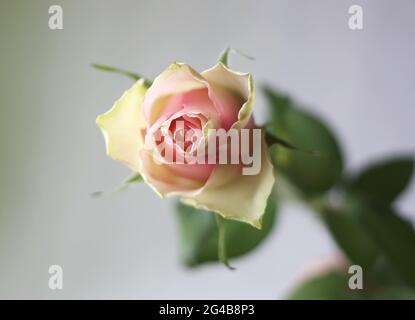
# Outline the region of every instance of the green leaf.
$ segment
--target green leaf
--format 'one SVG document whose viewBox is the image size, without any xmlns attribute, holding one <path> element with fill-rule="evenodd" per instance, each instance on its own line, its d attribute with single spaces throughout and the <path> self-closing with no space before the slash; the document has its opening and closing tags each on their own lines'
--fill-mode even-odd
<svg viewBox="0 0 415 320">
<path fill-rule="evenodd" d="M 135 81 L 139 81 L 137 80 L 143 79 L 143 77 L 133 72 L 132 72 L 117 68 L 99 64 L 92 64 L 92 67 L 99 70 L 109 72 L 120 74 L 128 77 L 134 80 Z M 149 80 L 144 79 L 145 82 L 144 82 L 147 87 L 150 87 L 151 83 Z"/>
<path fill-rule="evenodd" d="M 226 66 L 228 66 L 229 58 L 229 56 L 230 48 L 226 48 L 220 55 L 218 60 Z"/>
<path fill-rule="evenodd" d="M 363 290 L 353 290 L 348 287 L 348 282 L 351 275 L 340 271 L 329 271 L 325 273 L 317 275 L 312 278 L 307 280 L 292 291 L 288 298 L 294 300 L 362 300 L 366 299 L 381 300 L 389 299 L 400 300 L 415 300 L 415 290 L 409 287 L 400 285 L 398 286 L 372 286 L 365 284 Z"/>
<path fill-rule="evenodd" d="M 92 196 L 97 197 L 110 195 L 124 190 L 128 188 L 131 184 L 138 183 L 143 181 L 142 176 L 138 173 L 134 172 L 129 176 L 128 176 L 126 180 L 121 183 L 118 187 L 111 191 L 97 191 L 93 193 L 92 192 Z"/>
<path fill-rule="evenodd" d="M 229 54 L 231 53 L 236 54 L 250 60 L 254 60 L 254 58 L 250 56 L 249 56 L 237 49 L 228 47 L 221 53 L 218 59 L 218 61 L 223 63 L 224 65 L 228 67 L 229 65 Z"/>
<path fill-rule="evenodd" d="M 182 261 L 188 266 L 196 266 L 202 263 L 213 261 L 219 261 L 218 244 L 218 228 L 215 219 L 216 214 L 208 211 L 198 209 L 179 203 L 177 207 L 178 218 L 181 241 L 181 253 Z M 276 204 L 274 192 L 269 197 L 265 213 L 263 217 L 262 229 L 259 230 L 245 223 L 227 219 L 223 220 L 223 225 L 225 233 L 226 252 L 228 258 L 237 257 L 247 254 L 263 242 L 270 232 L 273 226 L 276 214 Z"/>
<path fill-rule="evenodd" d="M 324 220 L 331 234 L 338 245 L 353 263 L 362 266 L 365 271 L 370 270 L 376 261 L 379 253 L 376 245 L 366 231 L 355 218 L 353 214 L 349 212 L 344 212 L 340 210 L 328 210 L 324 215 Z"/>
<path fill-rule="evenodd" d="M 312 278 L 307 280 L 301 285 L 292 291 L 288 298 L 294 300 L 348 300 L 357 299 L 357 300 L 366 298 L 367 296 L 364 290 L 351 290 L 348 285 L 350 275 L 339 271 L 330 271 L 326 273 L 318 275 Z"/>
<path fill-rule="evenodd" d="M 377 300 L 415 300 L 415 290 L 411 288 L 403 286 L 392 286 L 394 287 L 389 287 L 383 288 L 377 293 L 372 296 L 372 299 Z"/>
<path fill-rule="evenodd" d="M 371 281 L 376 284 L 381 288 L 390 287 L 402 287 L 406 286 L 406 283 L 395 269 L 390 263 L 385 255 L 381 254 L 378 258 L 375 264 L 370 272 Z"/>
<path fill-rule="evenodd" d="M 124 183 L 124 185 L 128 185 L 134 183 L 142 182 L 143 180 L 142 176 L 138 173 L 137 172 L 133 172 L 126 180 Z"/>
<path fill-rule="evenodd" d="M 358 175 L 350 181 L 350 188 L 354 191 L 359 193 L 371 200 L 379 201 L 387 204 L 392 203 L 407 186 L 409 184 L 414 168 L 414 161 L 413 157 L 400 157 L 372 164 Z"/>
<path fill-rule="evenodd" d="M 310 155 L 318 155 L 319 153 L 315 151 L 311 150 L 306 150 L 299 148 L 284 140 L 280 138 L 266 132 L 265 135 L 265 140 L 268 146 L 280 145 L 284 147 L 293 151 L 303 152 Z"/>
<path fill-rule="evenodd" d="M 293 184 L 306 196 L 313 196 L 322 193 L 330 188 L 339 181 L 343 170 L 343 161 L 341 151 L 334 135 L 324 122 L 308 112 L 298 109 L 296 105 L 286 96 L 280 94 L 268 88 L 265 88 L 265 93 L 269 103 L 271 111 L 270 121 L 266 125 L 267 132 L 275 137 L 280 139 L 301 150 L 313 150 L 315 154 L 311 155 L 304 152 L 295 152 L 284 147 L 276 146 L 271 148 L 272 157 L 277 169 L 284 173 Z"/>
<path fill-rule="evenodd" d="M 371 204 L 361 202 L 359 212 L 359 217 L 366 230 L 375 242 L 387 259 L 390 264 L 407 284 L 415 287 L 415 232 L 411 223 L 395 213 L 391 207 L 380 205 L 375 206 Z"/>
</svg>

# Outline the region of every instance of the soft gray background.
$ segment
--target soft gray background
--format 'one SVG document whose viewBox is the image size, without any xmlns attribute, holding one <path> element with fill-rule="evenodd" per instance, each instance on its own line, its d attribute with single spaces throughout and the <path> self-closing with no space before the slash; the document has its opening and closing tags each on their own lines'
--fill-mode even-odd
<svg viewBox="0 0 415 320">
<path fill-rule="evenodd" d="M 415 1 L 330 1 L 247 1 L 74 1 L 45 0 L 31 1 L 0 0 L 0 91 L 1 95 L 0 148 L 0 298 L 282 298 L 310 266 L 335 254 L 338 250 L 310 211 L 299 205 L 287 205 L 282 208 L 275 231 L 261 248 L 247 257 L 233 262 L 238 271 L 230 272 L 220 265 L 208 265 L 195 270 L 186 270 L 178 261 L 178 238 L 171 201 L 162 201 L 144 184 L 112 197 L 97 199 L 89 197 L 92 191 L 112 188 L 128 174 L 128 170 L 106 157 L 102 136 L 95 124 L 95 116 L 107 110 L 130 84 L 128 79 L 94 70 L 88 66 L 92 62 L 124 67 L 153 78 L 173 60 L 184 61 L 201 70 L 211 66 L 222 49 L 229 44 L 257 58 L 253 62 L 234 56 L 231 62 L 233 67 L 253 73 L 257 83 L 272 83 L 327 119 L 335 129 L 344 146 L 350 171 L 389 153 L 414 152 L 415 84 Z M 64 31 L 48 30 L 48 6 L 59 3 L 64 8 Z M 348 30 L 348 6 L 361 3 L 364 10 L 364 31 Z M 61 292 L 48 290 L 48 266 L 58 263 L 64 270 L 64 288 Z M 400 206 L 408 216 L 415 211 L 415 184 L 401 200 Z M 259 121 L 265 120 L 264 98 L 259 93 L 255 112 Z"/>
</svg>

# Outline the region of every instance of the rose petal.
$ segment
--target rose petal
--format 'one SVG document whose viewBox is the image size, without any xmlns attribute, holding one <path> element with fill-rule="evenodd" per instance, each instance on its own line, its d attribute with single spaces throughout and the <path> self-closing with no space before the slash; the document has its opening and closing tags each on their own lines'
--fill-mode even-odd
<svg viewBox="0 0 415 320">
<path fill-rule="evenodd" d="M 112 158 L 125 164 L 134 171 L 139 171 L 140 164 L 139 151 L 142 147 L 144 142 L 142 135 L 141 130 L 146 127 L 142 111 L 142 102 L 147 89 L 142 79 L 136 82 L 130 89 L 125 92 L 109 111 L 97 117 L 96 122 L 101 129 L 105 139 L 107 154 Z"/>
<path fill-rule="evenodd" d="M 269 158 L 267 145 L 262 140 L 261 157 L 261 172 L 257 175 L 242 175 L 242 170 L 240 166 L 236 165 L 217 165 L 213 171 L 205 186 L 195 192 L 189 192 L 184 194 L 181 199 L 184 203 L 199 208 L 216 212 L 225 218 L 238 220 L 252 225 L 257 228 L 261 228 L 261 220 L 267 204 L 267 199 L 271 192 L 275 180 L 273 172 L 273 167 Z"/>
<path fill-rule="evenodd" d="M 140 151 L 141 166 L 142 166 L 140 171 L 146 183 L 151 186 L 154 191 L 161 197 L 163 197 L 180 194 L 186 192 L 196 190 L 200 188 L 204 185 L 205 181 L 196 180 L 179 175 L 168 165 L 156 162 L 151 152 L 144 149 Z"/>
<path fill-rule="evenodd" d="M 228 130 L 237 120 L 242 106 L 246 101 L 250 95 L 249 80 L 250 75 L 235 72 L 219 64 L 213 68 L 204 72 L 203 76 L 186 64 L 174 63 L 168 67 L 165 71 L 156 78 L 146 94 L 143 106 L 146 121 L 151 126 L 162 118 L 165 119 L 175 112 L 182 108 L 181 102 L 183 94 L 192 94 L 193 91 L 198 92 L 204 92 L 204 89 L 208 89 L 208 96 L 216 109 L 215 120 L 219 120 L 220 127 Z M 219 78 L 223 76 L 228 80 L 237 82 L 230 87 L 224 84 Z"/>
<path fill-rule="evenodd" d="M 156 78 L 151 86 L 148 90 L 143 105 L 144 115 L 147 122 L 150 126 L 160 118 L 162 114 L 166 111 L 166 107 L 170 99 L 178 96 L 183 93 L 195 90 L 206 88 L 206 81 L 194 70 L 189 66 L 185 64 L 173 63 L 163 72 Z"/>
<path fill-rule="evenodd" d="M 254 98 L 254 86 L 252 76 L 247 73 L 242 73 L 234 71 L 226 67 L 223 63 L 220 62 L 212 68 L 202 72 L 202 76 L 212 85 L 215 85 L 223 90 L 227 92 L 231 92 L 243 101 L 240 108 L 238 108 L 237 117 L 237 122 L 235 118 L 232 127 L 235 128 L 243 128 L 247 126 L 252 114 L 252 109 Z"/>
<path fill-rule="evenodd" d="M 217 112 L 213 105 L 213 104 L 209 97 L 207 88 L 204 88 L 183 93 L 173 97 L 167 102 L 162 113 L 158 119 L 151 125 L 150 131 L 156 130 L 166 121 L 174 115 L 180 113 L 180 114 L 193 113 L 191 114 L 198 113 L 205 115 L 208 118 L 218 118 Z"/>
</svg>

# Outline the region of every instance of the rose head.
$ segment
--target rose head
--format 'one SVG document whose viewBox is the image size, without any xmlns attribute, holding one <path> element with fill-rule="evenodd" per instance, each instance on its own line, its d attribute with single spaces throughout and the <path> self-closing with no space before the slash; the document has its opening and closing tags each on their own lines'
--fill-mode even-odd
<svg viewBox="0 0 415 320">
<path fill-rule="evenodd" d="M 254 87 L 251 75 L 234 72 L 221 63 L 199 74 L 189 66 L 185 64 L 174 63 L 155 79 L 148 89 L 143 80 L 139 80 L 128 90 L 122 96 L 108 112 L 98 117 L 97 122 L 105 137 L 107 153 L 114 159 L 123 163 L 133 170 L 141 174 L 145 182 L 161 196 L 179 195 L 184 203 L 203 209 L 214 211 L 226 218 L 242 221 L 259 228 L 266 204 L 274 182 L 273 170 L 262 135 L 257 135 L 252 116 L 252 109 L 254 98 Z M 255 149 L 259 151 L 259 168 L 255 174 L 245 174 L 247 155 Z M 231 148 L 228 143 L 230 139 L 240 148 Z M 226 137 L 217 141 L 218 136 L 213 133 L 218 132 Z M 225 157 L 225 163 L 219 160 Z"/>
</svg>

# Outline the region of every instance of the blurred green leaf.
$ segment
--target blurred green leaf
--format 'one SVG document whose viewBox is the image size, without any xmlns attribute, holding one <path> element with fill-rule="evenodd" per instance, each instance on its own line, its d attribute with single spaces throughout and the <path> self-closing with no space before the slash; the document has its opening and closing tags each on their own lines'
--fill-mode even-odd
<svg viewBox="0 0 415 320">
<path fill-rule="evenodd" d="M 188 266 L 195 266 L 205 262 L 214 261 L 219 261 L 218 254 L 218 228 L 215 219 L 216 214 L 208 211 L 197 209 L 179 202 L 177 209 L 181 242 L 181 254 L 183 262 Z M 277 210 L 274 191 L 268 199 L 266 210 L 263 218 L 262 229 L 259 230 L 245 223 L 226 219 L 223 220 L 223 227 L 225 231 L 225 243 L 228 258 L 241 256 L 251 251 L 259 245 L 269 234 L 273 226 Z"/>
<path fill-rule="evenodd" d="M 268 146 L 274 146 L 279 145 L 284 147 L 293 151 L 303 152 L 310 155 L 318 155 L 319 153 L 315 151 L 311 150 L 303 150 L 280 138 L 266 132 L 265 136 L 265 140 Z"/>
<path fill-rule="evenodd" d="M 138 173 L 137 172 L 133 172 L 126 180 L 124 183 L 125 184 L 129 184 L 136 183 L 144 181 L 143 180 L 142 176 Z"/>
<path fill-rule="evenodd" d="M 271 111 L 271 119 L 266 126 L 268 133 L 292 145 L 301 150 L 312 150 L 318 155 L 311 155 L 304 152 L 296 152 L 280 146 L 271 148 L 272 157 L 277 169 L 282 171 L 291 181 L 295 185 L 307 196 L 312 196 L 324 192 L 334 185 L 340 179 L 343 169 L 343 161 L 341 151 L 334 135 L 328 127 L 319 119 L 306 111 L 300 110 L 297 107 L 288 97 L 280 94 L 269 88 L 265 88 L 265 93 L 269 103 Z"/>
<path fill-rule="evenodd" d="M 367 234 L 365 230 L 355 218 L 352 214 L 338 210 L 328 210 L 324 215 L 324 219 L 331 234 L 338 245 L 353 263 L 362 266 L 365 271 L 370 270 L 376 261 L 379 252 L 376 245 L 373 241 L 371 237 Z"/>
<path fill-rule="evenodd" d="M 389 287 L 405 287 L 406 283 L 395 269 L 390 263 L 388 259 L 384 254 L 380 254 L 375 264 L 370 272 L 371 281 L 376 284 L 382 288 Z"/>
<path fill-rule="evenodd" d="M 402 157 L 398 158 L 395 158 L 373 164 L 364 170 L 350 182 L 350 187 L 352 190 L 360 193 L 369 199 L 387 203 L 393 202 L 406 187 L 410 181 L 414 168 L 414 161 L 413 157 Z"/>
<path fill-rule="evenodd" d="M 225 66 L 229 67 L 229 54 L 231 53 L 236 54 L 240 56 L 250 60 L 254 60 L 254 58 L 248 55 L 247 55 L 239 50 L 234 48 L 229 48 L 229 47 L 225 49 L 224 50 L 220 55 L 218 59 L 218 61 L 223 63 Z"/>
<path fill-rule="evenodd" d="M 288 298 L 294 300 L 357 300 L 364 299 L 368 296 L 364 290 L 351 290 L 348 285 L 350 275 L 339 271 L 330 271 L 326 273 L 318 275 L 306 281 L 295 289 L 293 291 Z"/>
<path fill-rule="evenodd" d="M 374 294 L 371 299 L 378 300 L 415 300 L 415 290 L 411 288 L 403 286 L 396 286 L 392 287 L 388 287 L 380 289 L 378 293 Z"/>
<path fill-rule="evenodd" d="M 359 300 L 368 299 L 379 300 L 388 299 L 411 300 L 415 299 L 415 289 L 403 285 L 380 285 L 377 283 L 373 283 L 368 273 L 364 270 L 364 286 L 362 290 L 357 289 L 353 290 L 348 287 L 348 284 L 351 274 L 337 270 L 332 270 L 325 273 L 319 274 L 305 281 L 291 292 L 288 299 L 299 300 Z"/>
<path fill-rule="evenodd" d="M 107 72 L 110 72 L 123 75 L 128 77 L 134 80 L 134 81 L 138 81 L 140 79 L 144 79 L 144 82 L 147 87 L 148 87 L 152 84 L 151 83 L 150 81 L 145 79 L 141 76 L 137 74 L 136 73 L 121 69 L 100 64 L 92 64 L 92 67 L 99 70 Z"/>
<path fill-rule="evenodd" d="M 131 185 L 135 183 L 139 183 L 143 181 L 142 176 L 138 173 L 134 172 L 129 176 L 128 176 L 126 180 L 121 183 L 118 187 L 111 191 L 97 191 L 93 193 L 92 192 L 92 196 L 97 197 L 109 195 L 122 191 L 126 189 Z"/>
<path fill-rule="evenodd" d="M 396 271 L 407 284 L 415 287 L 415 232 L 412 224 L 395 213 L 391 207 L 385 206 L 362 203 L 359 210 L 359 217 L 363 225 L 368 233 L 372 238 Z"/>
<path fill-rule="evenodd" d="M 230 48 L 226 48 L 220 55 L 218 60 L 226 66 L 228 66 L 229 58 L 229 56 Z"/>
</svg>

